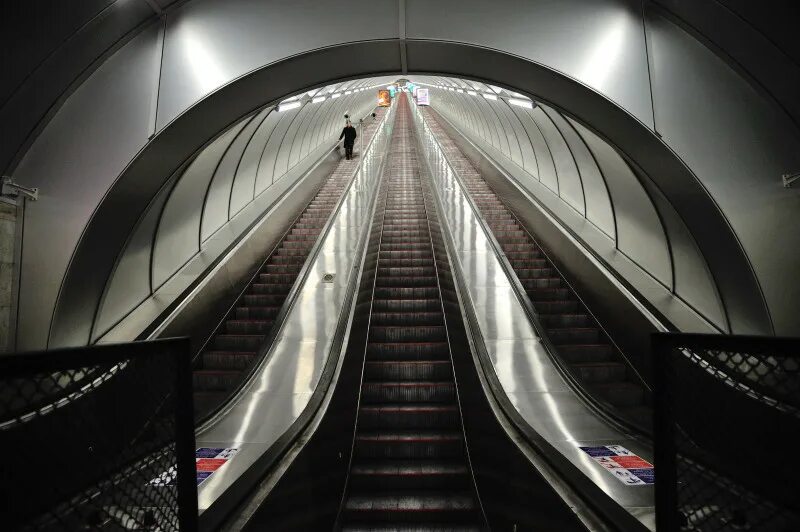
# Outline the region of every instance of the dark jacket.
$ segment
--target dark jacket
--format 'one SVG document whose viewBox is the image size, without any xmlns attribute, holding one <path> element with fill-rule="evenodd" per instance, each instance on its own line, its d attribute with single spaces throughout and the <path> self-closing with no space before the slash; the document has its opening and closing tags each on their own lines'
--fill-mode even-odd
<svg viewBox="0 0 800 532">
<path fill-rule="evenodd" d="M 344 137 L 344 145 L 352 145 L 356 139 L 357 135 L 355 127 L 351 126 L 347 126 L 343 128 L 340 138 L 339 136 L 340 141 Z"/>
</svg>

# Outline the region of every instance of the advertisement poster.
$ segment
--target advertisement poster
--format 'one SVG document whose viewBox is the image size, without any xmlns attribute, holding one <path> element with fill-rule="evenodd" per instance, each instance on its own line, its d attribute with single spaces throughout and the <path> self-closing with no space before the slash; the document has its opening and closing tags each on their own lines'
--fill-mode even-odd
<svg viewBox="0 0 800 532">
<path fill-rule="evenodd" d="M 417 105 L 430 105 L 429 92 L 428 88 L 418 88 L 416 92 L 417 100 Z"/>
<path fill-rule="evenodd" d="M 389 107 L 391 104 L 391 99 L 390 90 L 378 90 L 378 106 Z"/>
<path fill-rule="evenodd" d="M 594 447 L 578 447 L 622 483 L 631 486 L 653 485 L 655 481 L 654 466 L 637 455 L 620 445 L 610 445 Z"/>
<path fill-rule="evenodd" d="M 203 447 L 196 450 L 196 481 L 198 486 L 207 479 L 217 470 L 225 464 L 238 453 L 238 448 L 211 448 Z M 157 486 L 171 486 L 175 485 L 177 477 L 177 471 L 174 466 L 163 473 L 156 478 L 150 481 L 150 485 Z"/>
</svg>

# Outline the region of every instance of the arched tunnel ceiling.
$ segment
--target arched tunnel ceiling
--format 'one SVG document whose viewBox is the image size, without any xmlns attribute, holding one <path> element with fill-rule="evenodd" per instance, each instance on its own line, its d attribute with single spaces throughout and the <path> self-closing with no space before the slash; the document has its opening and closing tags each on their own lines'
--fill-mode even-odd
<svg viewBox="0 0 800 532">
<path fill-rule="evenodd" d="M 562 2 L 487 2 L 444 0 L 433 10 L 422 0 L 364 2 L 352 0 L 329 4 L 299 0 L 279 6 L 247 0 L 220 2 L 192 0 L 166 10 L 166 32 L 159 22 L 146 24 L 81 78 L 20 159 L 13 175 L 22 183 L 42 187 L 42 200 L 27 212 L 19 338 L 23 347 L 67 343 L 80 303 L 99 299 L 104 279 L 138 218 L 170 175 L 220 132 L 265 103 L 338 80 L 403 71 L 486 80 L 533 96 L 608 141 L 656 181 L 706 255 L 736 332 L 794 332 L 800 296 L 793 272 L 798 246 L 796 234 L 781 229 L 796 223 L 799 196 L 778 186 L 780 174 L 800 166 L 798 133 L 788 104 L 766 84 L 741 76 L 741 63 L 731 69 L 730 58 L 683 28 L 655 2 L 569 0 Z M 48 261 L 41 259 L 40 249 L 48 250 Z M 18 116 L 11 123 L 31 124 Z"/>
</svg>

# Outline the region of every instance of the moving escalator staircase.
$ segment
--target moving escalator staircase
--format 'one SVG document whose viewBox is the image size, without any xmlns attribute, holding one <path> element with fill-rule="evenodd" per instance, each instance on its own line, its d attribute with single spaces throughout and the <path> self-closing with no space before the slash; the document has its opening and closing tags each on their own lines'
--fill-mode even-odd
<svg viewBox="0 0 800 532">
<path fill-rule="evenodd" d="M 210 339 L 196 360 L 193 373 L 195 418 L 199 420 L 214 412 L 241 383 L 253 366 L 273 325 L 307 258 L 332 212 L 354 174 L 359 163 L 352 160 L 342 160 L 285 235 L 225 320 Z M 380 123 L 379 119 L 367 123 L 364 129 L 364 146 L 368 143 Z M 385 111 L 381 109 L 377 111 L 381 116 Z"/>
<path fill-rule="evenodd" d="M 559 356 L 568 366 L 581 385 L 595 397 L 606 403 L 626 421 L 649 433 L 652 425 L 652 409 L 644 386 L 625 361 L 624 356 L 606 334 L 536 242 L 511 211 L 486 182 L 441 126 L 435 113 L 424 107 L 426 120 L 475 204 L 491 229 L 517 276 Z"/>
<path fill-rule="evenodd" d="M 340 522 L 345 530 L 479 530 L 484 523 L 468 459 L 430 232 L 411 127 L 410 113 L 405 95 L 400 94 L 387 174 L 385 206 L 351 466 Z"/>
</svg>

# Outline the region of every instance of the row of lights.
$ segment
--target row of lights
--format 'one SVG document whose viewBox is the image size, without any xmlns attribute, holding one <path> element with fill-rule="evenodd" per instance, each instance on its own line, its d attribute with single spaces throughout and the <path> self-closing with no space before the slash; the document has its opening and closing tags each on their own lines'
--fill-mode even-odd
<svg viewBox="0 0 800 532">
<path fill-rule="evenodd" d="M 286 111 L 300 107 L 302 103 L 300 100 L 302 94 L 291 97 L 285 100 L 278 105 L 277 111 L 280 112 Z M 344 92 L 333 92 L 336 90 L 333 86 L 327 90 L 332 100 L 340 97 L 343 95 L 349 95 L 378 87 L 381 85 L 377 85 L 375 86 L 363 87 L 347 90 Z M 325 101 L 328 97 L 323 95 L 324 96 L 314 96 L 311 101 L 311 103 L 319 103 Z M 316 91 L 310 91 L 306 94 L 312 96 L 321 92 L 318 90 Z"/>
<path fill-rule="evenodd" d="M 506 101 L 512 105 L 513 105 L 529 109 L 533 109 L 533 102 L 522 95 L 517 93 L 511 93 L 520 97 L 516 98 L 510 98 Z M 423 83 L 417 83 L 421 85 L 425 85 L 453 92 L 465 93 L 463 89 L 450 87 L 451 86 L 437 85 L 430 85 Z M 496 93 L 482 92 L 481 95 L 488 100 L 499 100 Z M 472 96 L 478 96 L 478 92 L 474 90 L 467 90 L 466 93 Z M 503 89 L 492 87 L 495 92 L 498 92 Z"/>
</svg>

